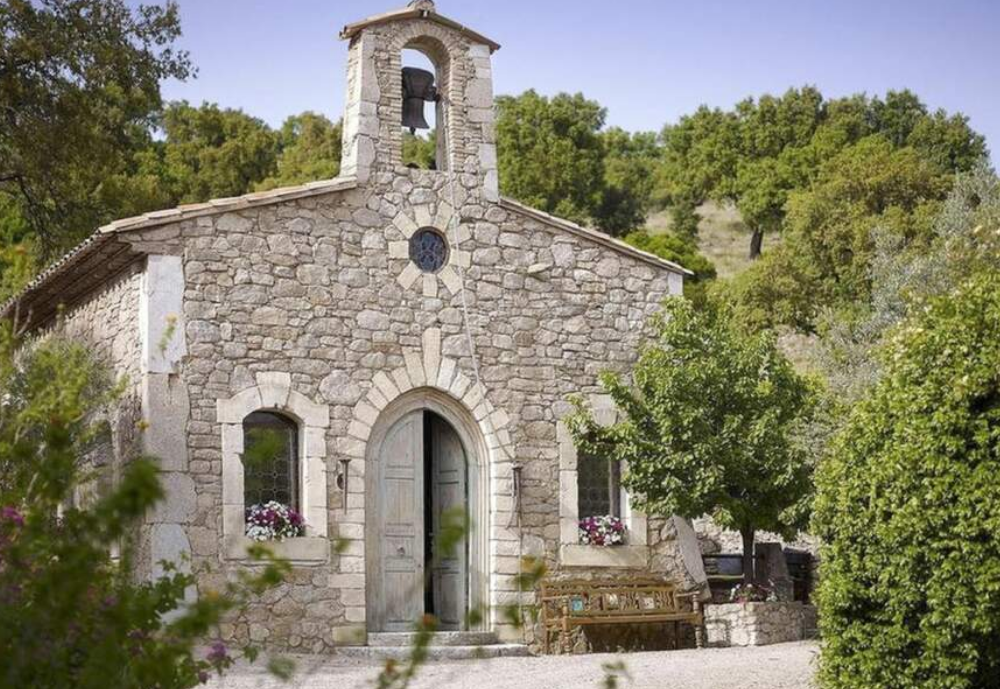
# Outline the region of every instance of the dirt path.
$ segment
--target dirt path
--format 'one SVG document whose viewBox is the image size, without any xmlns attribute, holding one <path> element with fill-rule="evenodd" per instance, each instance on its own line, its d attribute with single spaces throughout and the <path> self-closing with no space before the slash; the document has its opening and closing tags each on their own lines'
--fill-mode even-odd
<svg viewBox="0 0 1000 689">
<path fill-rule="evenodd" d="M 813 643 L 803 642 L 756 648 L 710 649 L 644 653 L 497 659 L 488 661 L 468 661 L 434 664 L 423 667 L 412 689 L 601 689 L 605 675 L 602 665 L 623 661 L 630 677 L 619 682 L 620 689 L 810 689 L 818 647 Z M 350 665 L 309 657 L 298 657 L 296 677 L 286 685 L 255 668 L 238 667 L 226 677 L 209 684 L 214 689 L 362 689 L 373 686 L 380 668 L 372 665 Z"/>
</svg>

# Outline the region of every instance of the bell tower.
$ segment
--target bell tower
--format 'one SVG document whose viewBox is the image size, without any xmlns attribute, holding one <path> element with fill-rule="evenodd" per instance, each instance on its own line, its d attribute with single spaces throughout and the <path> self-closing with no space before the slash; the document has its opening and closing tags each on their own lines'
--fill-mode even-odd
<svg viewBox="0 0 1000 689">
<path fill-rule="evenodd" d="M 376 172 L 408 173 L 402 162 L 404 99 L 407 125 L 419 122 L 420 106 L 436 107 L 437 172 L 459 176 L 467 187 L 474 181 L 488 201 L 499 199 L 492 82 L 491 55 L 500 45 L 437 12 L 433 0 L 414 0 L 405 7 L 350 24 L 341 31 L 341 38 L 349 41 L 346 107 L 344 117 L 341 174 L 365 182 Z M 401 51 L 414 48 L 424 54 L 434 67 L 433 84 L 428 74 L 407 69 L 405 88 Z"/>
</svg>

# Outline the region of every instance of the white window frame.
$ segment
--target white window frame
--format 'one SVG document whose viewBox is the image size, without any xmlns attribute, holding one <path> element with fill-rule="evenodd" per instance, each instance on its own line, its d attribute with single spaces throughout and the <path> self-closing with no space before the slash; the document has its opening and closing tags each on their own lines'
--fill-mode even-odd
<svg viewBox="0 0 1000 689">
<path fill-rule="evenodd" d="M 244 449 L 244 419 L 254 411 L 271 411 L 283 414 L 296 423 L 299 429 L 298 458 L 298 472 L 300 508 L 306 523 L 305 536 L 263 543 L 277 555 L 293 562 L 315 563 L 329 560 L 326 452 L 326 434 L 329 427 L 329 407 L 314 403 L 302 394 L 292 390 L 290 373 L 263 372 L 256 375 L 257 384 L 229 398 L 217 400 L 217 419 L 221 425 L 222 453 L 223 550 L 226 560 L 250 560 L 247 549 L 255 543 L 245 536 L 244 474 L 242 456 Z"/>
<path fill-rule="evenodd" d="M 559 474 L 560 494 L 559 506 L 560 516 L 560 561 L 563 566 L 574 567 L 645 568 L 649 567 L 648 528 L 646 514 L 632 508 L 628 493 L 621 488 L 621 509 L 622 519 L 627 528 L 627 544 L 615 546 L 584 545 L 579 542 L 579 515 L 578 498 L 579 492 L 578 451 L 568 427 L 562 419 L 556 423 L 560 466 Z M 608 395 L 593 395 L 590 401 L 594 419 L 600 426 L 610 426 L 617 421 L 618 411 Z M 628 467 L 622 465 L 622 474 Z"/>
</svg>

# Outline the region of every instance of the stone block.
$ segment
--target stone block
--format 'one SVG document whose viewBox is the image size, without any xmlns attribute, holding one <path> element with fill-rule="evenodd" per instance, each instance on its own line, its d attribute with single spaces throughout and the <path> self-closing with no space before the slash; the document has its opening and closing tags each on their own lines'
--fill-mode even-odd
<svg viewBox="0 0 1000 689">
<path fill-rule="evenodd" d="M 146 270 L 142 278 L 138 315 L 141 344 L 141 362 L 143 371 L 153 373 L 174 373 L 176 364 L 187 354 L 183 313 L 183 298 L 185 281 L 182 256 L 152 255 L 147 257 Z"/>
<path fill-rule="evenodd" d="M 325 405 L 315 404 L 311 400 L 293 389 L 289 394 L 287 406 L 305 425 L 323 428 L 327 428 L 330 422 L 329 413 L 329 407 Z"/>
<path fill-rule="evenodd" d="M 462 281 L 457 272 L 449 265 L 444 267 L 438 274 L 439 278 L 451 294 L 457 294 L 462 288 Z"/>
<path fill-rule="evenodd" d="M 194 515 L 197 503 L 197 497 L 195 485 L 193 478 L 185 472 L 161 472 L 160 483 L 164 493 L 164 498 L 152 508 L 149 520 L 154 523 L 161 523 L 184 524 L 189 523 Z"/>
<path fill-rule="evenodd" d="M 367 628 L 362 624 L 335 625 L 331 630 L 331 640 L 335 646 L 363 646 L 367 644 Z"/>
<path fill-rule="evenodd" d="M 241 424 L 247 415 L 263 406 L 257 387 L 252 387 L 237 394 L 230 398 L 218 400 L 216 404 L 217 419 L 220 423 Z"/>
<path fill-rule="evenodd" d="M 406 364 L 406 372 L 413 387 L 421 387 L 426 384 L 427 378 L 423 364 L 423 359 L 420 353 L 411 351 L 404 353 L 404 360 Z"/>
<path fill-rule="evenodd" d="M 143 376 L 142 389 L 142 413 L 148 424 L 143 433 L 143 449 L 147 454 L 158 458 L 160 469 L 168 471 L 185 471 L 188 466 L 187 444 L 177 440 L 185 437 L 190 416 L 190 403 L 187 387 L 179 376 L 159 373 L 149 373 Z"/>
</svg>

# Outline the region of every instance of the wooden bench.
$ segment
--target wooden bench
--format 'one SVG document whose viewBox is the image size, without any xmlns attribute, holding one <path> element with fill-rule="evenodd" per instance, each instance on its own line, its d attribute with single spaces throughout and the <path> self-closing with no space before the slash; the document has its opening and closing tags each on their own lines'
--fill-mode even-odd
<svg viewBox="0 0 1000 689">
<path fill-rule="evenodd" d="M 540 604 L 544 629 L 544 653 L 550 653 L 550 638 L 554 632 L 559 634 L 563 652 L 569 652 L 570 631 L 574 626 L 649 623 L 674 623 L 674 642 L 676 647 L 680 622 L 686 622 L 695 626 L 696 647 L 702 648 L 702 630 L 703 620 L 698 592 L 681 593 L 675 583 L 650 579 L 640 580 L 587 580 L 543 581 L 540 588 Z"/>
</svg>

